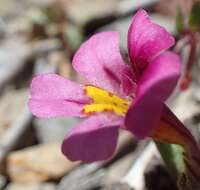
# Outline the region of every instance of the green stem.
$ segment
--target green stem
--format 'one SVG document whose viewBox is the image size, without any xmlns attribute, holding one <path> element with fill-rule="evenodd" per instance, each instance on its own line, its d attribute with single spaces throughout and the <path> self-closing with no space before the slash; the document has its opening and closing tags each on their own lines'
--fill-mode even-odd
<svg viewBox="0 0 200 190">
<path fill-rule="evenodd" d="M 176 180 L 185 173 L 185 168 L 184 159 L 183 152 L 184 154 L 184 149 L 180 146 L 179 145 L 163 143 L 158 141 L 154 141 L 165 163 L 172 177 L 176 179 Z"/>
</svg>

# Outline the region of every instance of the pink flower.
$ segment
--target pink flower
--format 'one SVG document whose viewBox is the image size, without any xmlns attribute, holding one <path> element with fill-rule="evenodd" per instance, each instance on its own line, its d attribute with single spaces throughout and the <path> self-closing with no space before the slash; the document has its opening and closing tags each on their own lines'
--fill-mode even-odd
<svg viewBox="0 0 200 190">
<path fill-rule="evenodd" d="M 33 80 L 31 86 L 31 97 L 29 101 L 29 107 L 33 114 L 39 117 L 78 116 L 89 117 L 70 131 L 65 138 L 62 147 L 62 152 L 71 160 L 81 160 L 87 162 L 107 159 L 111 157 L 115 150 L 117 142 L 119 128 L 127 130 L 131 132 L 139 138 L 143 138 L 151 135 L 156 126 L 159 124 L 166 100 L 172 92 L 175 87 L 180 74 L 180 62 L 179 57 L 175 54 L 165 50 L 174 45 L 174 38 L 162 27 L 152 22 L 144 10 L 139 10 L 134 17 L 130 26 L 128 34 L 128 48 L 130 64 L 125 64 L 120 54 L 119 45 L 119 36 L 117 32 L 105 32 L 94 35 L 80 47 L 73 59 L 73 66 L 76 71 L 87 79 L 88 84 L 78 84 L 55 74 L 47 74 L 36 76 Z"/>
</svg>

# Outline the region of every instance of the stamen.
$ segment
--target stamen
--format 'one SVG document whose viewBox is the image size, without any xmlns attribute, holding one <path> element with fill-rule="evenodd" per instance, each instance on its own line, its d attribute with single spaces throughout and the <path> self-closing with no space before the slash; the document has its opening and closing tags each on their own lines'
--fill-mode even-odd
<svg viewBox="0 0 200 190">
<path fill-rule="evenodd" d="M 83 112 L 84 113 L 88 115 L 89 114 L 99 112 L 113 112 L 116 114 L 121 116 L 125 115 L 126 111 L 127 111 L 130 104 L 130 103 L 131 102 L 126 99 L 121 98 L 105 90 L 94 86 L 89 86 L 89 85 L 84 87 L 85 92 L 87 97 L 91 98 L 92 102 L 84 107 Z"/>
</svg>

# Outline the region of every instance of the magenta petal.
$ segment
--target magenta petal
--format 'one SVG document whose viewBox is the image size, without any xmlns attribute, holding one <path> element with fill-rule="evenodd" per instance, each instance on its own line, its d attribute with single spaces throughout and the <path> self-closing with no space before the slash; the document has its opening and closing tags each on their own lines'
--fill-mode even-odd
<svg viewBox="0 0 200 190">
<path fill-rule="evenodd" d="M 70 160 L 75 161 L 80 160 L 86 162 L 91 162 L 109 159 L 113 154 L 115 150 L 117 144 L 118 134 L 118 127 L 122 124 L 123 120 L 122 118 L 115 116 L 110 116 L 101 114 L 101 115 L 92 116 L 87 119 L 71 130 L 67 135 L 62 145 L 62 151 L 65 156 Z"/>
<path fill-rule="evenodd" d="M 128 48 L 129 54 L 132 64 L 135 64 L 137 70 L 142 70 L 147 63 L 148 62 L 156 55 L 162 50 L 165 50 L 172 46 L 175 42 L 173 36 L 168 33 L 164 28 L 152 22 L 147 14 L 145 10 L 139 10 L 133 18 L 133 20 L 129 28 L 128 35 Z"/>
<path fill-rule="evenodd" d="M 125 94 L 121 88 L 121 84 L 125 73 L 129 72 L 129 66 L 125 65 L 120 53 L 119 46 L 119 34 L 116 32 L 103 32 L 98 34 L 94 35 L 87 41 L 83 43 L 75 55 L 73 59 L 73 65 L 76 71 L 86 78 L 90 83 L 94 85 L 102 88 L 114 93 L 121 94 Z"/>
<path fill-rule="evenodd" d="M 81 111 L 84 104 L 89 101 L 87 97 L 85 97 L 82 85 L 78 84 L 66 79 L 65 78 L 55 74 L 44 74 L 36 76 L 32 81 L 31 86 L 31 97 L 28 104 L 30 109 L 33 114 L 39 117 L 45 117 L 68 116 L 77 116 L 81 115 Z"/>
<path fill-rule="evenodd" d="M 131 107 L 130 107 L 126 116 L 125 123 L 127 129 L 131 131 L 140 138 L 143 138 L 149 135 L 160 119 L 164 104 L 164 101 L 169 97 L 176 85 L 178 79 L 180 75 L 180 61 L 178 56 L 173 53 L 167 52 L 160 55 L 153 60 L 147 67 L 144 72 L 139 81 L 137 90 L 136 97 Z"/>
</svg>

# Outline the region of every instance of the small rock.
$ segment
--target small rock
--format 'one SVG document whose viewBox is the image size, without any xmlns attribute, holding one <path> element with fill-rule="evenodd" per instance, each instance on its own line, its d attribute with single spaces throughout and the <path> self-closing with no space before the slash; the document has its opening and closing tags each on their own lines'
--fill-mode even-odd
<svg viewBox="0 0 200 190">
<path fill-rule="evenodd" d="M 56 51 L 62 47 L 62 43 L 57 39 L 53 38 L 50 39 L 42 40 L 38 41 L 33 44 L 33 54 L 37 57 L 41 57 L 51 52 L 52 54 L 48 55 L 51 57 L 53 53 L 54 57 L 55 57 L 55 53 L 58 58 L 58 53 Z M 58 59 L 54 61 L 56 61 L 56 63 L 53 63 L 57 65 L 59 61 Z M 48 60 L 51 61 L 51 59 Z"/>
<path fill-rule="evenodd" d="M 128 185 L 129 184 L 121 183 L 116 183 L 111 185 L 110 185 L 102 189 L 103 190 L 135 190 Z"/>
<path fill-rule="evenodd" d="M 77 167 L 78 162 L 71 162 L 66 159 L 62 154 L 60 150 L 60 144 L 58 143 L 50 143 L 52 144 L 47 144 L 39 145 L 28 148 L 14 152 L 9 155 L 8 156 L 7 162 L 8 166 L 8 175 L 10 176 L 11 180 L 15 182 L 26 183 L 40 182 L 51 179 L 58 179 L 68 172 L 72 170 L 76 165 Z"/>
<path fill-rule="evenodd" d="M 197 94 L 195 93 L 200 91 L 194 87 L 196 86 L 192 86 L 191 84 L 191 86 L 188 90 L 184 92 L 179 94 L 172 103 L 170 107 L 171 107 L 173 111 L 181 121 L 186 121 L 190 119 L 195 115 L 199 113 L 199 105 L 194 100 L 194 96 Z"/>
<path fill-rule="evenodd" d="M 150 163 L 153 157 L 159 157 L 159 154 L 157 149 L 154 143 L 152 142 L 148 143 L 150 144 L 145 144 L 149 141 L 144 141 L 144 145 L 142 142 L 141 146 L 142 145 L 136 153 L 138 154 L 135 159 L 132 165 L 127 173 L 121 180 L 121 182 L 128 184 L 131 187 L 137 190 L 145 189 L 143 188 L 145 187 L 144 180 L 144 172 L 145 172 L 147 167 Z"/>
<path fill-rule="evenodd" d="M 63 139 L 65 135 L 70 128 L 75 126 L 80 120 L 76 118 L 72 118 L 64 119 L 66 118 L 61 119 L 55 118 L 57 119 L 35 119 L 34 124 L 36 132 L 39 142 L 43 143 L 52 142 L 61 142 Z"/>
<path fill-rule="evenodd" d="M 4 189 L 5 185 L 6 185 L 7 181 L 6 177 L 0 174 L 0 190 Z"/>
<path fill-rule="evenodd" d="M 95 189 L 99 188 L 102 184 L 102 181 L 105 175 L 106 169 L 102 168 L 100 163 L 94 163 L 92 164 L 86 164 L 79 167 L 78 167 L 71 172 L 63 178 L 59 184 L 57 189 L 60 190 L 68 190 L 66 189 L 73 190 L 88 190 Z M 78 181 L 78 186 L 77 184 Z"/>
<path fill-rule="evenodd" d="M 56 186 L 54 183 L 50 183 L 34 184 L 26 184 L 22 183 L 24 184 L 18 183 L 10 183 L 6 188 L 5 190 L 56 190 Z"/>
<path fill-rule="evenodd" d="M 85 1 L 81 0 L 62 0 L 63 4 L 63 7 L 65 7 L 65 11 L 68 17 L 74 21 L 75 23 L 83 25 L 88 21 L 94 18 L 102 17 L 103 16 L 108 15 L 116 11 L 118 0 L 109 0 L 105 2 L 106 1 L 98 0 L 89 0 Z M 82 7 L 87 7 L 87 9 L 86 9 Z"/>
<path fill-rule="evenodd" d="M 21 38 L 23 38 L 27 39 L 30 35 L 32 28 L 31 29 L 31 24 L 27 18 L 28 17 L 22 17 L 22 18 L 17 17 L 17 18 L 13 20 L 13 19 L 8 22 L 5 22 L 6 27 L 5 30 L 5 37 L 8 38 L 15 38 L 17 36 Z"/>
<path fill-rule="evenodd" d="M 106 18 L 105 17 L 120 15 L 137 9 L 141 7 L 149 6 L 159 1 L 157 0 L 141 0 L 134 3 L 134 1 L 130 0 L 109 0 L 105 1 L 99 0 L 89 0 L 85 1 L 81 0 L 62 0 L 64 9 L 65 9 L 66 15 L 75 23 L 82 25 L 92 20 L 92 19 L 104 17 L 102 18 Z M 82 7 L 87 7 L 86 9 Z"/>
<path fill-rule="evenodd" d="M 122 179 L 128 171 L 132 164 L 134 159 L 134 153 L 132 152 L 112 164 L 108 169 L 104 178 L 104 184 L 109 185 L 114 184 L 112 183 L 116 183 Z"/>
<path fill-rule="evenodd" d="M 21 114 L 24 107 L 24 111 L 25 109 L 27 101 L 28 94 L 27 89 L 23 89 L 19 90 L 10 90 L 4 94 L 3 95 L 0 100 L 0 136 L 2 136 L 7 129 L 12 125 Z M 19 107 L 21 111 L 19 113 Z"/>
<path fill-rule="evenodd" d="M 11 39 L 3 43 L 1 43 L 0 50 L 0 92 L 2 92 L 2 90 L 5 86 L 5 85 L 13 80 L 22 72 L 25 67 L 27 62 L 26 61 L 30 58 L 31 54 L 31 48 L 27 45 L 24 44 L 21 40 Z"/>
<path fill-rule="evenodd" d="M 193 95 L 192 99 L 193 97 L 193 102 L 195 103 L 197 103 L 195 102 L 200 103 L 200 91 L 199 84 L 195 84 L 191 87 L 193 87 L 192 90 L 192 97 Z"/>
</svg>

